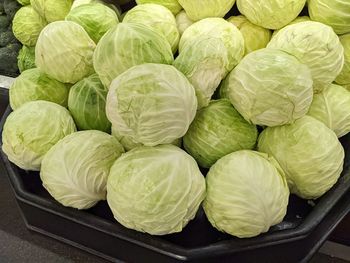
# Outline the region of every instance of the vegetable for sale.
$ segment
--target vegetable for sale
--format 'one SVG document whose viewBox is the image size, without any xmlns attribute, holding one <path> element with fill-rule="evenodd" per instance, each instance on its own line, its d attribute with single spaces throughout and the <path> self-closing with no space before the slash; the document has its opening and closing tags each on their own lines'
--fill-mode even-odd
<svg viewBox="0 0 350 263">
<path fill-rule="evenodd" d="M 344 49 L 344 65 L 342 70 L 335 80 L 335 82 L 342 85 L 343 84 L 350 84 L 350 33 L 348 34 L 346 34 L 339 37 L 341 43 Z"/>
<path fill-rule="evenodd" d="M 121 156 L 114 164 L 111 169 L 107 184 L 107 200 L 116 220 L 124 226 L 141 232 L 145 232 L 154 235 L 161 235 L 179 232 L 186 226 L 189 221 L 193 219 L 199 207 L 205 196 L 205 180 L 193 158 L 178 147 L 171 145 L 163 145 L 154 147 L 138 147 Z"/>
<path fill-rule="evenodd" d="M 74 0 L 31 0 L 31 4 L 32 6 L 38 13 L 41 16 L 49 23 L 56 21 L 63 20 L 69 12 L 71 8 L 73 1 Z"/>
<path fill-rule="evenodd" d="M 136 2 L 138 5 L 150 3 L 152 4 L 156 4 L 161 5 L 167 8 L 175 15 L 181 11 L 182 10 L 182 6 L 179 4 L 178 0 L 136 0 Z"/>
</svg>

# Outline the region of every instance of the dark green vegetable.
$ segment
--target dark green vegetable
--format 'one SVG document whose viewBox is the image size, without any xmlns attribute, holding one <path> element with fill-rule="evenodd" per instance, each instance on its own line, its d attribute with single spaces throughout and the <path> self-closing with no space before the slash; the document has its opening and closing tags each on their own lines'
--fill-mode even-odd
<svg viewBox="0 0 350 263">
<path fill-rule="evenodd" d="M 0 0 L 0 14 L 4 14 L 5 13 L 4 8 L 4 0 Z"/>
<path fill-rule="evenodd" d="M 16 43 L 17 41 L 15 37 L 12 32 L 13 31 L 4 31 L 6 32 L 1 32 L 0 35 L 0 47 L 5 47 L 10 44 Z"/>
<path fill-rule="evenodd" d="M 4 0 L 4 10 L 10 20 L 12 21 L 14 16 L 17 11 L 21 6 L 17 1 L 11 0 Z"/>
<path fill-rule="evenodd" d="M 18 58 L 18 67 L 20 72 L 22 72 L 28 69 L 34 68 L 36 67 L 35 62 L 35 47 L 31 47 L 23 46 L 19 53 Z"/>
<path fill-rule="evenodd" d="M 1 15 L 0 18 L 0 29 L 7 28 L 8 28 L 8 27 L 10 23 L 10 21 L 6 15 Z"/>
<path fill-rule="evenodd" d="M 18 71 L 17 64 L 17 53 L 16 48 L 17 50 L 16 44 L 14 44 L 6 47 L 0 48 L 0 62 L 1 60 L 0 67 L 0 72 L 5 73 L 15 73 Z"/>
</svg>

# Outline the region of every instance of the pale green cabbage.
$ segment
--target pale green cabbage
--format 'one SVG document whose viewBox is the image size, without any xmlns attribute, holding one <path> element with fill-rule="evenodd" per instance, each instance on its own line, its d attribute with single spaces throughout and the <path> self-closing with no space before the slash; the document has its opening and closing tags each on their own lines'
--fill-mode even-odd
<svg viewBox="0 0 350 263">
<path fill-rule="evenodd" d="M 129 151 L 137 147 L 142 146 L 143 146 L 143 144 L 134 142 L 129 136 L 125 136 L 121 135 L 117 129 L 113 126 L 112 125 L 111 134 L 117 138 L 117 139 L 122 145 L 126 151 Z M 182 143 L 182 138 L 179 138 L 170 143 L 176 146 L 181 147 Z"/>
<path fill-rule="evenodd" d="M 50 23 L 55 21 L 64 20 L 64 19 L 69 12 L 71 8 L 73 1 L 74 0 L 31 0 L 31 4 L 34 9 L 48 22 Z"/>
<path fill-rule="evenodd" d="M 227 73 L 233 69 L 240 61 L 244 54 L 244 41 L 243 36 L 236 26 L 222 18 L 207 18 L 195 23 L 186 29 L 182 36 L 180 40 L 179 47 L 179 51 L 181 55 L 182 50 L 186 48 L 187 45 L 196 45 L 199 39 L 203 39 L 203 37 L 210 38 L 216 38 L 222 41 L 226 49 L 228 57 Z M 225 52 L 224 50 L 221 52 Z"/>
<path fill-rule="evenodd" d="M 72 86 L 69 92 L 68 103 L 68 108 L 72 115 L 79 130 L 98 130 L 106 132 L 110 132 L 111 128 L 111 123 L 108 121 L 105 110 L 106 106 L 106 100 L 108 89 L 104 86 L 96 74 L 95 74 L 83 79 Z"/>
<path fill-rule="evenodd" d="M 310 17 L 308 16 L 299 16 L 287 25 L 285 26 L 296 24 L 302 22 L 311 21 Z M 278 30 L 274 30 L 272 37 L 276 35 L 280 30 L 279 28 Z"/>
<path fill-rule="evenodd" d="M 194 23 L 188 16 L 184 10 L 183 10 L 176 15 L 176 21 L 178 30 L 180 34 L 181 35 L 182 35 L 186 29 Z"/>
<path fill-rule="evenodd" d="M 113 29 L 107 32 L 102 38 L 98 44 L 94 53 L 94 68 L 104 85 L 109 88 L 111 81 L 130 68 L 134 66 L 146 63 L 154 63 L 173 64 L 173 56 L 171 47 L 166 38 L 154 30 L 146 26 L 135 23 L 120 23 Z"/>
<path fill-rule="evenodd" d="M 257 139 L 258 133 L 255 125 L 250 124 L 236 111 L 228 100 L 214 100 L 206 107 L 200 110 L 191 125 L 183 140 L 186 151 L 194 157 L 200 166 L 207 168 L 211 167 L 218 159 L 232 152 L 245 149 L 254 149 Z"/>
<path fill-rule="evenodd" d="M 30 101 L 41 100 L 50 101 L 58 104 L 62 106 L 67 107 L 68 96 L 69 90 L 69 86 L 54 79 L 53 79 L 41 71 L 40 69 L 34 68 L 25 71 L 15 79 L 13 83 L 10 88 L 9 95 L 11 108 L 15 110 L 25 103 Z"/>
<path fill-rule="evenodd" d="M 126 136 L 136 143 L 141 143 L 147 146 L 152 146 L 170 143 L 179 138 L 184 136 L 195 116 L 197 108 L 197 101 L 194 89 L 190 83 L 182 73 L 172 66 L 160 64 L 143 64 L 132 68 L 121 75 L 112 82 L 107 98 L 107 104 L 106 109 L 108 118 L 122 136 Z"/>
<path fill-rule="evenodd" d="M 25 170 L 30 170 L 39 171 L 41 166 L 41 162 L 44 156 L 50 149 L 54 145 L 60 140 L 66 136 L 76 131 L 76 128 L 73 119 L 65 108 L 55 103 L 44 101 L 31 101 L 26 103 L 8 116 L 3 129 L 2 138 L 3 143 L 2 148 L 3 152 L 7 155 L 8 159 L 16 165 Z"/>
<path fill-rule="evenodd" d="M 350 1 L 346 0 L 308 0 L 308 9 L 311 19 L 325 24 L 331 26 L 337 34 L 341 34 L 350 33 Z"/>
<path fill-rule="evenodd" d="M 138 5 L 145 4 L 156 4 L 161 5 L 167 8 L 175 15 L 181 11 L 182 10 L 182 6 L 179 4 L 178 0 L 136 0 L 136 2 Z"/>
<path fill-rule="evenodd" d="M 232 71 L 224 83 L 227 87 L 223 88 L 234 106 L 247 121 L 259 125 L 273 126 L 291 123 L 297 119 L 303 117 L 308 111 L 312 101 L 313 93 L 313 83 L 310 71 L 307 66 L 301 63 L 293 56 L 279 50 L 269 49 L 265 48 L 251 53 L 244 57 L 240 64 Z"/>
<path fill-rule="evenodd" d="M 161 5 L 153 4 L 144 4 L 136 6 L 127 12 L 122 21 L 128 23 L 139 23 L 148 26 L 152 29 L 156 30 L 157 32 L 165 37 L 171 46 L 173 53 L 177 51 L 180 37 L 175 18 L 173 14 L 165 7 Z"/>
<path fill-rule="evenodd" d="M 13 22 L 12 29 L 15 36 L 23 45 L 31 46 L 35 46 L 40 33 L 47 23 L 30 5 L 20 8 L 14 17 Z"/>
<path fill-rule="evenodd" d="M 154 235 L 161 235 L 179 232 L 186 226 L 188 222 L 194 218 L 199 207 L 205 196 L 205 180 L 199 169 L 197 164 L 193 158 L 178 147 L 170 145 L 163 145 L 154 147 L 138 147 L 121 156 L 114 164 L 111 169 L 107 184 L 107 200 L 116 220 L 124 226 L 141 232 L 145 232 Z"/>
<path fill-rule="evenodd" d="M 208 105 L 212 96 L 222 80 L 227 75 L 227 68 L 229 67 L 228 54 L 227 50 L 223 42 L 217 38 L 209 38 L 200 36 L 193 45 L 186 45 L 181 51 L 179 55 L 175 60 L 173 65 L 187 77 L 195 89 L 198 102 L 198 109 L 199 109 Z"/>
<path fill-rule="evenodd" d="M 224 17 L 233 6 L 235 2 L 235 0 L 178 0 L 188 15 L 191 20 L 196 21 L 206 18 L 211 17 Z"/>
<path fill-rule="evenodd" d="M 20 72 L 22 72 L 29 69 L 34 68 L 36 67 L 35 62 L 35 47 L 28 47 L 24 45 L 19 52 L 18 57 L 17 56 L 18 61 L 17 64 Z"/>
<path fill-rule="evenodd" d="M 279 29 L 285 26 L 294 20 L 299 14 L 302 10 L 305 5 L 306 0 L 267 0 L 263 1 L 249 0 L 237 0 L 237 5 L 240 13 L 247 17 L 252 23 L 262 27 L 275 30 L 275 29 Z"/>
<path fill-rule="evenodd" d="M 92 57 L 96 45 L 83 28 L 75 22 L 67 21 L 59 21 L 51 23 L 44 28 L 39 37 L 35 50 L 36 56 L 35 63 L 42 71 L 61 82 L 68 83 L 75 83 L 85 77 L 93 73 Z"/>
<path fill-rule="evenodd" d="M 272 155 L 278 162 L 286 174 L 291 193 L 296 194 L 302 198 L 309 199 L 315 199 L 321 196 L 331 188 L 337 181 L 343 169 L 344 155 L 344 150 L 335 133 L 321 122 L 309 116 L 305 116 L 289 125 L 268 128 L 263 131 L 258 140 L 258 150 Z"/>
<path fill-rule="evenodd" d="M 337 77 L 335 81 L 339 84 L 343 85 L 348 84 L 350 85 L 350 33 L 348 34 L 346 34 L 339 37 L 341 43 L 344 49 L 344 65 L 342 70 L 338 76 Z"/>
<path fill-rule="evenodd" d="M 289 195 L 289 191 L 284 172 L 274 158 L 265 154 L 253 151 L 243 150 L 227 155 L 216 162 L 209 171 L 206 178 L 207 190 L 207 195 L 203 204 L 204 209 L 207 216 L 212 225 L 219 230 L 240 238 L 244 238 L 253 237 L 268 231 L 270 227 L 281 222 L 286 214 Z"/>
<path fill-rule="evenodd" d="M 333 84 L 328 87 L 324 89 L 321 93 L 314 95 L 314 98 L 308 114 L 309 115 L 322 122 L 329 128 L 335 132 L 338 137 L 341 137 L 347 134 L 350 130 L 350 92 L 343 87 L 338 85 Z"/>
<path fill-rule="evenodd" d="M 237 16 L 232 16 L 226 20 L 232 23 L 239 29 L 243 36 L 245 45 L 245 54 L 248 54 L 253 51 L 260 49 L 265 48 L 269 42 L 272 34 L 270 30 L 253 24 L 245 17 L 241 15 Z"/>
<path fill-rule="evenodd" d="M 323 24 L 317 22 L 307 21 L 287 26 L 279 31 L 271 40 L 267 47 L 272 48 L 280 49 L 298 58 L 301 62 L 309 67 L 311 71 L 314 83 L 314 91 L 319 92 L 335 80 L 341 71 L 344 63 L 344 50 L 340 42 L 338 37 L 334 32 L 332 28 Z"/>
<path fill-rule="evenodd" d="M 98 43 L 102 36 L 110 29 L 117 25 L 119 21 L 116 13 L 110 8 L 103 4 L 97 3 L 93 3 L 91 4 L 87 4 L 79 6 L 71 10 L 66 17 L 65 20 L 75 22 L 82 26 L 89 35 L 94 42 Z"/>
<path fill-rule="evenodd" d="M 77 132 L 65 137 L 50 149 L 43 159 L 40 175 L 44 188 L 62 205 L 79 209 L 87 209 L 93 206 L 100 200 L 106 200 L 106 195 L 107 181 L 110 169 L 115 161 L 124 151 L 120 143 L 112 136 L 103 132 L 91 130 L 85 131 Z"/>
<path fill-rule="evenodd" d="M 18 0 L 16 1 L 22 5 L 29 5 L 30 4 L 30 0 Z"/>
</svg>

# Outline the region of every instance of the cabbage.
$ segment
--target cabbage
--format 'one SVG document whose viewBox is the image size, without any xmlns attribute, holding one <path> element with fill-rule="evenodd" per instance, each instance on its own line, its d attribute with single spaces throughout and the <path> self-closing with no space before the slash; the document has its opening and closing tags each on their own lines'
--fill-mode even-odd
<svg viewBox="0 0 350 263">
<path fill-rule="evenodd" d="M 69 91 L 68 104 L 68 108 L 72 115 L 79 130 L 98 130 L 106 132 L 110 132 L 111 127 L 111 123 L 108 121 L 105 110 L 106 104 L 106 100 L 108 89 L 104 87 L 96 73 L 92 75 L 83 79 L 75 84 Z"/>
<path fill-rule="evenodd" d="M 30 0 L 18 0 L 16 1 L 22 5 L 29 5 L 30 4 Z"/>
<path fill-rule="evenodd" d="M 62 205 L 79 209 L 87 209 L 93 206 L 100 200 L 106 200 L 106 195 L 107 181 L 110 169 L 115 161 L 124 151 L 120 143 L 113 137 L 103 132 L 90 130 L 86 131 L 77 132 L 65 137 L 50 149 L 43 159 L 40 175 L 44 188 Z"/>
<path fill-rule="evenodd" d="M 310 17 L 308 16 L 300 16 L 298 17 L 287 25 L 287 26 L 290 25 L 296 24 L 302 22 L 311 21 Z M 276 29 L 273 33 L 272 37 L 274 37 L 280 30 L 279 28 L 277 31 Z"/>
<path fill-rule="evenodd" d="M 69 86 L 54 79 L 53 79 L 41 71 L 40 69 L 35 68 L 27 70 L 17 77 L 13 83 L 10 88 L 9 95 L 11 108 L 15 110 L 27 102 L 32 101 L 41 100 L 50 101 L 61 105 L 62 106 L 67 107 L 68 96 L 69 90 Z"/>
<path fill-rule="evenodd" d="M 19 52 L 17 59 L 18 59 L 18 67 L 20 72 L 22 72 L 29 69 L 34 68 L 36 67 L 35 62 L 35 47 L 31 47 L 23 46 Z"/>
<path fill-rule="evenodd" d="M 114 164 L 111 169 L 107 184 L 107 200 L 116 220 L 124 226 L 141 232 L 145 232 L 154 235 L 163 235 L 182 231 L 189 221 L 193 219 L 201 203 L 205 196 L 205 180 L 198 167 L 194 159 L 179 148 L 171 145 L 163 145 L 154 147 L 142 147 L 136 148 L 127 153 L 122 155 Z"/>
<path fill-rule="evenodd" d="M 331 26 L 337 34 L 341 34 L 350 33 L 350 2 L 347 0 L 308 0 L 308 9 L 311 19 L 325 24 Z"/>
<path fill-rule="evenodd" d="M 248 19 L 241 15 L 237 16 L 232 16 L 227 20 L 232 23 L 239 29 L 243 36 L 245 45 L 245 54 L 247 54 L 253 51 L 260 49 L 265 48 L 269 42 L 271 38 L 271 31 L 262 27 L 252 24 Z"/>
<path fill-rule="evenodd" d="M 107 32 L 102 38 L 98 44 L 94 53 L 94 68 L 104 85 L 109 88 L 111 81 L 130 68 L 134 66 L 146 63 L 155 63 L 172 64 L 173 60 L 173 56 L 170 45 L 164 36 L 163 36 L 146 26 L 134 23 L 120 23 L 113 29 Z"/>
<path fill-rule="evenodd" d="M 258 150 L 274 156 L 286 174 L 291 192 L 305 199 L 315 199 L 321 196 L 335 184 L 343 170 L 344 150 L 335 133 L 321 122 L 309 116 L 305 116 L 292 124 L 265 129 L 260 136 L 258 142 Z"/>
<path fill-rule="evenodd" d="M 344 54 L 345 62 L 342 70 L 335 80 L 338 84 L 350 84 L 350 34 L 346 34 L 339 37 L 341 43 L 344 49 Z"/>
<path fill-rule="evenodd" d="M 291 123 L 297 119 L 302 117 L 307 113 L 312 101 L 313 93 L 311 73 L 307 66 L 301 63 L 294 57 L 280 50 L 268 49 L 262 49 L 248 54 L 234 70 L 230 74 L 224 85 L 227 85 L 227 93 L 233 105 L 247 121 L 259 125 L 273 126 Z"/>
<path fill-rule="evenodd" d="M 229 65 L 227 49 L 224 44 L 220 39 L 214 38 L 199 37 L 193 45 L 187 45 L 183 48 L 173 65 L 187 77 L 195 89 L 198 102 L 198 109 L 199 109 L 208 105 L 212 96 L 222 80 L 227 73 L 228 63 Z"/>
<path fill-rule="evenodd" d="M 85 77 L 93 73 L 92 57 L 96 45 L 82 27 L 74 22 L 68 21 L 59 21 L 51 23 L 44 28 L 39 37 L 35 50 L 36 56 L 35 63 L 41 70 L 59 81 L 66 83 L 75 83 Z"/>
<path fill-rule="evenodd" d="M 350 91 L 350 84 L 345 84 L 347 85 L 342 85 L 343 87 L 349 91 Z"/>
<path fill-rule="evenodd" d="M 106 32 L 113 27 L 118 24 L 118 18 L 115 12 L 110 8 L 105 5 L 98 3 L 88 4 L 79 6 L 71 10 L 66 17 L 66 20 L 75 22 L 82 26 L 89 35 L 92 40 L 97 43 Z"/>
<path fill-rule="evenodd" d="M 64 19 L 69 12 L 71 8 L 73 1 L 74 0 L 31 0 L 31 4 L 36 11 L 48 22 L 50 23 L 55 21 L 64 20 Z"/>
<path fill-rule="evenodd" d="M 232 152 L 244 149 L 253 149 L 256 143 L 258 134 L 255 126 L 248 123 L 243 118 L 232 106 L 228 100 L 213 100 L 207 107 L 200 110 L 191 125 L 183 140 L 186 151 L 194 157 L 200 166 L 207 168 L 211 167 L 218 159 Z"/>
<path fill-rule="evenodd" d="M 142 146 L 144 146 L 140 143 L 137 143 L 133 141 L 130 137 L 131 136 L 125 136 L 121 135 L 119 131 L 114 127 L 112 126 L 111 132 L 113 136 L 115 136 L 117 139 L 122 145 L 126 151 L 129 151 L 137 147 Z M 181 147 L 182 143 L 182 139 L 180 138 L 179 138 L 170 143 L 176 146 Z"/>
<path fill-rule="evenodd" d="M 72 3 L 71 10 L 72 10 L 82 5 L 91 4 L 96 4 L 96 3 L 105 5 L 106 6 L 113 10 L 116 14 L 118 18 L 118 21 L 121 21 L 121 9 L 118 5 L 110 4 L 107 3 L 103 0 L 74 0 L 73 5 Z M 124 2 L 131 1 L 129 0 L 125 0 Z M 123 2 L 124 1 L 120 0 L 119 2 Z M 120 4 L 124 4 L 122 3 L 117 3 Z"/>
<path fill-rule="evenodd" d="M 262 153 L 259 153 L 254 151 L 242 150 L 227 155 L 216 162 L 209 171 L 206 178 L 207 188 L 207 195 L 203 204 L 205 212 L 209 220 L 214 227 L 223 232 L 242 238 L 253 237 L 268 231 L 270 227 L 281 222 L 286 214 L 289 196 L 289 192 L 284 172 L 274 158 Z"/>
<path fill-rule="evenodd" d="M 195 116 L 197 108 L 197 102 L 194 89 L 184 75 L 172 66 L 160 64 L 143 64 L 132 68 L 121 75 L 112 82 L 107 98 L 107 117 L 119 132 L 123 136 L 128 136 L 134 143 L 141 143 L 147 146 L 152 146 L 170 143 L 176 139 L 182 137 L 187 131 L 190 124 L 193 120 Z"/>
<path fill-rule="evenodd" d="M 174 15 L 168 9 L 161 5 L 153 4 L 142 4 L 135 7 L 128 11 L 123 20 L 123 22 L 138 23 L 148 26 L 152 29 L 156 30 L 157 32 L 165 37 L 171 46 L 173 53 L 177 51 L 180 36 Z"/>
<path fill-rule="evenodd" d="M 247 17 L 252 23 L 262 27 L 275 30 L 275 29 L 279 29 L 285 26 L 294 20 L 299 14 L 302 10 L 305 5 L 306 0 L 267 0 L 263 1 L 247 0 L 237 0 L 237 5 L 240 13 Z"/>
<path fill-rule="evenodd" d="M 196 21 L 206 18 L 211 17 L 224 17 L 227 12 L 232 8 L 235 2 L 235 0 L 178 0 L 178 1 L 182 6 L 188 15 L 191 20 Z"/>
<path fill-rule="evenodd" d="M 309 115 L 322 122 L 329 128 L 335 132 L 338 137 L 341 137 L 349 132 L 350 132 L 350 92 L 343 87 L 338 85 L 333 84 L 326 88 L 320 93 L 315 95 L 311 106 L 308 115 Z"/>
<path fill-rule="evenodd" d="M 40 33 L 46 24 L 45 20 L 30 6 L 24 6 L 19 9 L 14 17 L 13 22 L 12 29 L 15 36 L 23 45 L 31 46 L 35 46 Z"/>
<path fill-rule="evenodd" d="M 178 30 L 181 36 L 183 34 L 186 29 L 194 23 L 194 21 L 193 21 L 189 18 L 184 10 L 183 10 L 177 14 L 176 17 L 176 21 Z"/>
<path fill-rule="evenodd" d="M 180 40 L 179 47 L 179 51 L 181 55 L 182 50 L 186 48 L 187 45 L 196 45 L 199 39 L 203 39 L 203 37 L 210 38 L 216 38 L 222 41 L 226 49 L 228 57 L 227 73 L 233 69 L 239 62 L 242 58 L 244 54 L 244 41 L 243 36 L 239 30 L 232 24 L 221 18 L 207 18 L 195 23 L 186 29 L 182 36 Z M 225 52 L 224 50 L 221 52 Z"/>
<path fill-rule="evenodd" d="M 2 150 L 7 155 L 8 159 L 16 165 L 25 170 L 30 170 L 39 171 L 42 159 L 49 149 L 61 139 L 70 134 L 77 131 L 74 122 L 68 111 L 60 105 L 51 102 L 43 101 L 33 101 L 25 104 L 12 113 L 8 116 L 4 125 L 2 136 Z"/>
<path fill-rule="evenodd" d="M 149 3 L 161 5 L 166 7 L 167 8 L 175 15 L 181 11 L 182 9 L 181 5 L 179 4 L 178 0 L 136 0 L 136 3 L 140 5 L 141 4 L 145 4 Z"/>
<path fill-rule="evenodd" d="M 335 80 L 341 71 L 344 63 L 344 55 L 343 48 L 338 37 L 330 27 L 317 22 L 308 21 L 310 22 L 302 22 L 285 27 L 273 37 L 267 47 L 270 48 L 274 48 L 283 50 L 292 55 L 296 56 L 301 62 L 309 67 L 311 71 L 314 83 L 314 88 L 315 92 L 319 92 Z"/>
</svg>

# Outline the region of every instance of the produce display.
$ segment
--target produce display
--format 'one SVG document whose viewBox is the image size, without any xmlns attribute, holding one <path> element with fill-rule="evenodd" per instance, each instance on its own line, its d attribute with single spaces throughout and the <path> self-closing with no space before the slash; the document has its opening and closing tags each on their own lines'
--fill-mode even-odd
<svg viewBox="0 0 350 263">
<path fill-rule="evenodd" d="M 291 194 L 307 199 L 318 199 L 335 185 L 342 173 L 345 153 L 339 139 L 350 132 L 350 2 L 342 1 L 304 0 L 269 0 L 265 1 L 239 0 L 138 0 L 136 6 L 121 15 L 119 6 L 129 1 L 69 0 L 21 0 L 23 6 L 13 16 L 13 33 L 23 45 L 16 62 L 21 72 L 10 88 L 10 104 L 13 111 L 7 118 L 2 133 L 2 150 L 14 164 L 25 170 L 39 172 L 43 186 L 53 198 L 70 209 L 88 209 L 105 199 L 117 222 L 127 228 L 153 235 L 163 235 L 181 232 L 202 207 L 209 222 L 217 230 L 239 238 L 257 237 L 285 219 Z M 0 66 L 13 67 L 13 60 L 3 60 L 0 48 Z M 1 28 L 8 28 L 11 21 L 1 15 Z"/>
</svg>

